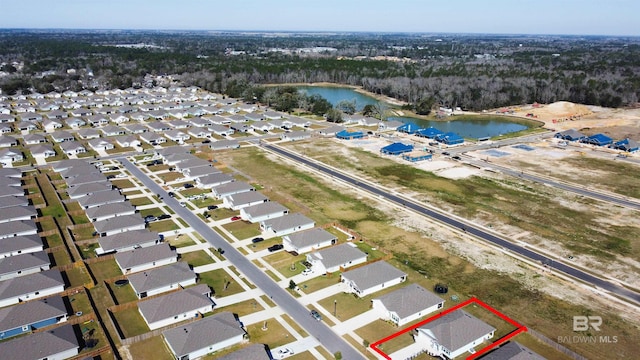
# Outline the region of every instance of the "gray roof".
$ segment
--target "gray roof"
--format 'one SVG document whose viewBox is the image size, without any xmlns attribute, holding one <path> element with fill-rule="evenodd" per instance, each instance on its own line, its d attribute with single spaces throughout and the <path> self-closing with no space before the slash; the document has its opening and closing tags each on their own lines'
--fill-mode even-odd
<svg viewBox="0 0 640 360">
<path fill-rule="evenodd" d="M 213 306 L 212 300 L 206 295 L 210 290 L 207 285 L 199 285 L 161 296 L 138 302 L 139 309 L 148 323 L 152 323 L 161 320 L 190 311 L 210 305 Z"/>
<path fill-rule="evenodd" d="M 213 167 L 198 167 L 196 168 L 190 168 L 188 172 L 189 176 L 193 178 L 200 177 L 211 174 L 215 174 L 222 173 L 217 169 Z"/>
<path fill-rule="evenodd" d="M 37 227 L 33 220 L 20 220 L 18 221 L 13 221 L 4 223 L 0 223 L 0 237 L 5 237 L 3 236 L 9 235 L 13 236 L 13 234 L 29 231 L 35 230 L 37 233 Z"/>
<path fill-rule="evenodd" d="M 137 293 L 141 293 L 160 288 L 168 285 L 175 284 L 197 278 L 196 274 L 192 271 L 187 263 L 183 262 L 178 262 L 176 263 L 145 271 L 133 274 L 128 276 L 131 285 Z"/>
<path fill-rule="evenodd" d="M 0 220 L 5 220 L 16 219 L 24 216 L 28 216 L 33 218 L 37 216 L 37 211 L 34 207 L 29 205 L 30 206 L 17 206 L 7 207 L 3 209 L 0 213 Z"/>
<path fill-rule="evenodd" d="M 228 196 L 229 202 L 235 206 L 239 205 L 268 200 L 268 198 L 263 194 L 259 192 L 255 191 L 250 191 L 252 192 L 247 192 L 235 194 Z"/>
<path fill-rule="evenodd" d="M 21 178 L 22 176 L 22 170 L 17 168 L 0 168 L 0 177 L 6 177 Z M 2 135 L 5 136 L 7 135 Z"/>
<path fill-rule="evenodd" d="M 115 258 L 120 267 L 124 269 L 146 264 L 170 258 L 177 258 L 177 254 L 175 250 L 171 250 L 170 246 L 165 243 L 161 243 L 161 244 L 145 247 L 123 252 L 118 252 L 115 256 Z"/>
<path fill-rule="evenodd" d="M 123 201 L 125 202 L 120 202 L 107 204 L 87 209 L 85 211 L 88 218 L 90 219 L 107 216 L 117 216 L 128 212 L 135 211 L 135 207 L 128 201 Z"/>
<path fill-rule="evenodd" d="M 288 212 L 288 208 L 276 202 L 265 202 L 258 204 L 254 205 L 244 208 L 244 212 L 253 217 L 258 217 L 278 213 L 280 214 Z"/>
<path fill-rule="evenodd" d="M 402 318 L 412 315 L 436 305 L 444 302 L 444 300 L 434 294 L 421 286 L 417 284 L 412 284 L 384 295 L 378 298 L 384 305 L 386 309 L 397 313 Z"/>
<path fill-rule="evenodd" d="M 453 352 L 462 347 L 496 330 L 496 329 L 462 310 L 456 310 L 426 324 L 419 329 L 429 329 L 435 336 L 439 344 Z"/>
<path fill-rule="evenodd" d="M 516 342 L 509 342 L 492 351 L 485 355 L 480 359 L 484 360 L 545 360 L 544 357 L 536 353 L 524 346 Z"/>
<path fill-rule="evenodd" d="M 198 182 L 202 184 L 218 184 L 216 185 L 227 183 L 235 181 L 234 180 L 233 176 L 225 173 L 218 172 L 216 173 L 210 173 L 206 175 L 198 177 Z M 190 171 L 188 175 L 193 177 Z"/>
<path fill-rule="evenodd" d="M 86 195 L 95 193 L 99 192 L 108 191 L 112 190 L 113 186 L 111 182 L 105 179 L 104 181 L 84 184 L 69 188 L 67 188 L 67 192 L 70 197 L 74 197 L 82 195 Z"/>
<path fill-rule="evenodd" d="M 239 142 L 238 140 L 228 140 L 224 139 L 226 140 L 220 140 L 212 142 L 209 146 L 212 150 L 217 150 L 233 148 L 238 148 L 240 147 Z"/>
<path fill-rule="evenodd" d="M 356 247 L 348 243 L 345 243 L 323 249 L 309 254 L 310 257 L 321 261 L 325 268 L 330 268 L 344 264 L 367 256 L 367 254 L 363 252 Z"/>
<path fill-rule="evenodd" d="M 178 166 L 181 170 L 188 169 L 203 167 L 212 167 L 211 163 L 205 160 L 195 157 L 195 158 L 182 161 L 178 164 Z"/>
<path fill-rule="evenodd" d="M 43 243 L 40 237 L 36 234 L 33 235 L 19 236 L 0 239 L 0 253 L 6 253 L 36 247 L 43 247 Z"/>
<path fill-rule="evenodd" d="M 295 213 L 273 219 L 265 220 L 264 223 L 273 230 L 277 232 L 285 230 L 299 226 L 310 224 L 316 224 L 313 220 L 299 213 Z"/>
<path fill-rule="evenodd" d="M 94 174 L 81 175 L 72 178 L 68 178 L 66 181 L 69 186 L 77 186 L 83 184 L 97 182 L 105 181 L 107 179 L 104 175 L 96 173 L 92 173 Z"/>
<path fill-rule="evenodd" d="M 43 359 L 59 353 L 67 351 L 75 348 L 79 349 L 79 344 L 72 325 L 65 325 L 46 331 L 37 333 L 0 343 L 0 353 L 3 359 L 10 360 L 34 360 Z"/>
<path fill-rule="evenodd" d="M 13 196 L 24 196 L 25 192 L 21 187 L 17 186 L 4 186 L 0 187 L 0 197 Z"/>
<path fill-rule="evenodd" d="M 28 199 L 24 196 L 3 196 L 1 201 L 0 202 L 0 209 L 4 209 L 8 207 L 17 206 L 24 206 L 28 205 Z"/>
<path fill-rule="evenodd" d="M 255 191 L 254 187 L 247 183 L 242 181 L 233 181 L 235 182 L 228 183 L 221 185 L 213 187 L 212 189 L 216 194 L 221 195 L 237 192 Z"/>
<path fill-rule="evenodd" d="M 123 233 L 120 233 L 98 238 L 99 246 L 106 252 L 108 252 L 119 249 L 151 242 L 154 242 L 160 238 L 159 234 L 156 232 L 152 232 L 145 229 L 141 230 L 134 230 Z"/>
<path fill-rule="evenodd" d="M 2 275 L 35 268 L 42 268 L 51 264 L 49 257 L 44 251 L 23 254 L 2 258 L 0 258 L 0 275 Z"/>
<path fill-rule="evenodd" d="M 321 228 L 315 228 L 288 235 L 284 236 L 297 248 L 301 248 L 315 245 L 323 243 L 329 241 L 334 240 L 334 242 L 337 242 L 337 236 Z"/>
<path fill-rule="evenodd" d="M 359 268 L 342 273 L 342 277 L 353 281 L 360 290 L 362 291 L 394 279 L 408 275 L 384 261 L 378 261 Z"/>
<path fill-rule="evenodd" d="M 93 223 L 95 228 L 98 233 L 108 232 L 116 230 L 126 229 L 146 224 L 141 215 L 137 213 L 134 214 L 117 216 L 103 220 L 100 220 Z"/>
<path fill-rule="evenodd" d="M 126 199 L 119 191 L 114 189 L 115 190 L 94 193 L 81 197 L 77 198 L 78 203 L 83 207 L 93 207 L 102 205 L 110 203 L 122 202 Z"/>
<path fill-rule="evenodd" d="M 163 335 L 175 353 L 178 358 L 190 353 L 233 338 L 246 333 L 241 327 L 239 322 L 231 312 L 222 312 L 217 314 L 189 324 L 164 331 Z M 244 357 L 235 359 L 246 359 Z"/>
<path fill-rule="evenodd" d="M 33 292 L 60 286 L 65 284 L 59 271 L 54 269 L 19 277 L 18 277 L 0 282 L 0 300 L 7 299 Z"/>
<path fill-rule="evenodd" d="M 264 344 L 252 344 L 248 346 L 224 356 L 219 358 L 218 360 L 235 360 L 239 359 L 248 360 L 271 360 L 271 357 L 267 351 Z"/>
<path fill-rule="evenodd" d="M 58 296 L 54 296 L 46 299 L 31 301 L 0 309 L 0 332 L 2 332 L 23 326 L 54 318 L 63 316 L 67 314 L 67 310 L 64 304 L 62 297 Z"/>
</svg>

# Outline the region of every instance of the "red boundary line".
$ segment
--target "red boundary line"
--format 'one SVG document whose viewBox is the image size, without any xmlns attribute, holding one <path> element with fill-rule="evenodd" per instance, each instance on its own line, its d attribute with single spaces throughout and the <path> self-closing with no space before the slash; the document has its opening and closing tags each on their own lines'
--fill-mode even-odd
<svg viewBox="0 0 640 360">
<path fill-rule="evenodd" d="M 388 360 L 392 360 L 388 355 L 378 348 L 378 345 L 393 339 L 399 336 L 415 329 L 423 325 L 464 307 L 472 303 L 478 304 L 495 315 L 517 328 L 514 331 L 478 351 L 467 358 L 467 360 L 472 360 L 509 340 L 513 337 L 523 332 L 528 331 L 526 327 L 518 323 L 514 320 L 501 313 L 487 304 L 476 298 L 473 297 L 468 300 L 442 312 L 424 320 L 410 327 L 404 329 L 371 344 L 370 348 Z"/>
</svg>

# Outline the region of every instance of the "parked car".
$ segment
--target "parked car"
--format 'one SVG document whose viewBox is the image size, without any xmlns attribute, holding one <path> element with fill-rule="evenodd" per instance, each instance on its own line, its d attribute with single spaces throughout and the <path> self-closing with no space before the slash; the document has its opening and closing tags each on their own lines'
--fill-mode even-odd
<svg viewBox="0 0 640 360">
<path fill-rule="evenodd" d="M 289 348 L 283 348 L 285 349 L 281 349 L 278 351 L 278 355 L 280 359 L 284 358 L 288 356 L 290 356 L 294 354 L 293 350 L 292 350 Z"/>
<path fill-rule="evenodd" d="M 169 214 L 163 214 L 157 217 L 158 220 L 162 220 L 171 218 L 171 215 Z"/>
<path fill-rule="evenodd" d="M 184 186 L 185 189 L 192 188 L 194 187 L 194 185 L 190 183 L 185 183 Z"/>
<path fill-rule="evenodd" d="M 186 207 L 186 203 L 184 202 L 180 202 L 179 204 L 181 205 L 179 206 Z"/>
<path fill-rule="evenodd" d="M 169 192 L 168 195 L 173 198 L 174 196 L 175 198 L 175 193 L 173 192 Z"/>
<path fill-rule="evenodd" d="M 456 155 L 452 157 L 452 159 L 457 160 L 461 160 L 461 157 L 457 155 Z"/>
<path fill-rule="evenodd" d="M 274 252 L 283 249 L 283 245 L 281 244 L 276 244 L 269 247 L 268 246 L 268 251 L 270 252 Z"/>
<path fill-rule="evenodd" d="M 203 139 L 202 144 L 206 144 L 211 143 L 211 140 L 204 140 Z"/>
<path fill-rule="evenodd" d="M 239 216 L 233 216 L 232 218 L 231 216 L 231 221 L 234 221 L 241 220 L 241 217 Z"/>
<path fill-rule="evenodd" d="M 152 222 L 158 220 L 158 218 L 157 217 L 152 215 L 147 215 L 149 216 L 145 216 L 144 221 L 147 223 Z"/>
<path fill-rule="evenodd" d="M 445 151 L 441 153 L 443 154 L 441 155 L 449 156 L 450 154 L 451 153 Z"/>
<path fill-rule="evenodd" d="M 256 243 L 264 241 L 264 238 L 260 237 L 256 237 L 252 239 L 252 243 Z"/>
<path fill-rule="evenodd" d="M 114 175 L 109 175 L 105 177 L 107 178 L 105 179 L 114 179 L 117 177 Z"/>
<path fill-rule="evenodd" d="M 209 205 L 207 208 L 207 210 L 213 210 L 218 209 L 218 206 L 216 205 Z"/>
<path fill-rule="evenodd" d="M 311 313 L 310 311 L 311 316 L 317 320 L 317 321 L 321 321 L 322 320 L 322 316 L 315 310 L 311 310 Z"/>
<path fill-rule="evenodd" d="M 313 270 L 309 268 L 308 268 L 304 270 L 303 270 L 301 274 L 304 276 L 305 276 L 309 275 L 313 273 Z"/>
</svg>

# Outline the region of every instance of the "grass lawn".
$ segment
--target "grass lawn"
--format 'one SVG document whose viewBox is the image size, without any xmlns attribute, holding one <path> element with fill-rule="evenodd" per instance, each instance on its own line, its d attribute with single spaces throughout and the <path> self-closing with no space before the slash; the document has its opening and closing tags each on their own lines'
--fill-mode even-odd
<svg viewBox="0 0 640 360">
<path fill-rule="evenodd" d="M 53 219 L 51 218 L 47 218 L 49 219 L 39 219 L 39 224 L 42 230 L 42 231 L 57 230 L 57 227 Z"/>
<path fill-rule="evenodd" d="M 115 319 L 118 325 L 121 329 L 123 333 L 126 338 L 142 334 L 151 331 L 139 312 L 137 306 L 135 306 L 118 312 L 113 313 Z"/>
<path fill-rule="evenodd" d="M 164 214 L 164 213 L 161 208 L 157 207 L 152 207 L 154 208 L 144 209 L 140 210 L 140 214 L 143 218 L 150 215 L 155 216 L 157 216 L 156 217 L 161 215 Z"/>
<path fill-rule="evenodd" d="M 216 308 L 213 313 L 208 313 L 207 316 L 224 311 L 228 311 L 241 316 L 247 315 L 256 312 L 264 310 L 264 309 L 259 303 L 254 300 L 248 300 L 220 308 Z"/>
<path fill-rule="evenodd" d="M 112 292 L 116 299 L 116 304 L 122 304 L 138 300 L 137 296 L 136 296 L 131 284 L 127 284 L 123 286 L 117 286 L 113 283 L 108 283 L 108 287 Z"/>
<path fill-rule="evenodd" d="M 69 212 L 78 211 L 84 210 L 81 206 L 77 201 L 73 201 L 75 202 L 70 202 L 64 205 Z"/>
<path fill-rule="evenodd" d="M 68 215 L 70 216 L 73 223 L 74 224 L 79 225 L 77 224 L 82 224 L 89 223 L 90 221 L 85 214 L 79 214 L 77 215 Z"/>
<path fill-rule="evenodd" d="M 47 206 L 47 207 L 39 209 L 42 215 L 43 216 L 62 217 L 66 216 L 66 210 L 62 204 L 58 203 L 56 204 Z"/>
<path fill-rule="evenodd" d="M 357 241 L 353 242 L 357 247 L 360 250 L 364 252 L 368 255 L 367 258 L 368 261 L 372 261 L 383 257 L 387 254 L 380 250 L 376 247 L 363 242 Z"/>
<path fill-rule="evenodd" d="M 189 253 L 180 254 L 180 260 L 186 262 L 193 267 L 196 267 L 216 262 L 203 250 L 197 250 L 199 251 L 187 252 Z"/>
<path fill-rule="evenodd" d="M 148 229 L 151 231 L 162 232 L 174 230 L 178 230 L 180 228 L 178 224 L 177 224 L 171 219 L 165 219 L 167 220 L 154 221 L 156 222 L 149 223 Z"/>
<path fill-rule="evenodd" d="M 209 197 L 205 197 L 207 198 L 204 198 L 192 200 L 192 203 L 199 208 L 203 208 L 212 205 L 218 205 L 223 204 L 221 200 Z"/>
<path fill-rule="evenodd" d="M 163 164 L 159 164 L 161 165 L 156 165 L 148 166 L 147 169 L 152 172 L 155 172 L 164 170 L 168 170 L 170 167 L 169 165 Z"/>
<path fill-rule="evenodd" d="M 79 311 L 85 314 L 93 313 L 93 309 L 90 303 L 87 295 L 83 292 L 78 292 L 78 293 L 71 295 L 67 297 L 70 304 L 71 304 L 72 310 L 74 314 Z"/>
<path fill-rule="evenodd" d="M 319 301 L 318 304 L 324 308 L 327 312 L 334 313 L 334 302 L 335 300 L 336 317 L 342 321 L 346 320 L 363 313 L 369 310 L 371 306 L 371 300 L 369 297 L 361 298 L 357 298 L 352 294 L 342 293 L 342 292 L 326 298 Z"/>
<path fill-rule="evenodd" d="M 153 203 L 153 201 L 147 197 L 145 196 L 146 197 L 141 197 L 130 199 L 129 198 L 130 203 L 134 206 L 140 206 L 149 205 Z"/>
<path fill-rule="evenodd" d="M 122 275 L 122 273 L 115 260 L 116 259 L 111 259 L 103 261 L 94 263 L 88 265 L 91 271 L 95 277 L 98 281 L 112 278 L 118 276 Z"/>
<path fill-rule="evenodd" d="M 92 234 L 95 232 L 95 228 L 92 226 L 88 226 L 90 227 L 82 228 L 76 228 L 72 230 L 74 237 L 75 241 L 88 240 L 96 237 Z"/>
<path fill-rule="evenodd" d="M 52 256 L 54 264 L 51 265 L 60 266 L 66 265 L 71 263 L 71 259 L 66 249 L 62 248 L 64 249 L 57 250 L 49 254 L 50 259 Z"/>
<path fill-rule="evenodd" d="M 295 338 L 278 322 L 274 318 L 247 326 L 247 332 L 252 343 L 260 343 L 269 345 L 270 348 L 276 348 L 291 342 L 295 341 Z M 262 330 L 262 329 L 266 321 L 267 326 L 266 330 Z"/>
<path fill-rule="evenodd" d="M 298 284 L 299 288 L 306 294 L 309 294 L 322 289 L 326 287 L 334 285 L 340 282 L 340 274 L 336 273 L 331 275 L 322 275 L 309 280 L 302 283 Z"/>
<path fill-rule="evenodd" d="M 181 236 L 175 236 L 167 237 L 165 238 L 165 242 L 167 242 L 172 246 L 176 248 L 191 246 L 196 244 L 193 239 L 192 239 L 188 236 L 183 235 Z"/>
<path fill-rule="evenodd" d="M 395 333 L 402 329 L 390 323 L 380 320 L 375 320 L 375 321 L 367 325 L 356 330 L 355 333 L 363 339 L 372 343 Z M 382 348 L 388 355 L 402 348 L 401 343 L 406 346 L 414 342 L 411 336 L 411 331 L 398 337 L 400 341 L 386 343 L 382 344 Z"/>
<path fill-rule="evenodd" d="M 342 243 L 347 241 L 349 236 L 343 232 L 339 230 L 334 227 L 329 227 L 325 229 L 328 232 L 336 236 L 338 240 L 338 243 Z"/>
<path fill-rule="evenodd" d="M 201 283 L 205 283 L 214 290 L 215 296 L 219 298 L 239 293 L 243 291 L 243 289 L 223 268 L 215 270 L 198 274 L 199 282 Z M 225 290 L 225 282 L 227 286 Z"/>
<path fill-rule="evenodd" d="M 235 221 L 224 225 L 222 227 L 231 233 L 235 238 L 240 240 L 255 237 L 260 235 L 261 233 L 258 222 L 253 224 L 243 221 Z"/>
<path fill-rule="evenodd" d="M 229 218 L 238 215 L 239 213 L 238 211 L 234 211 L 226 208 L 218 208 L 218 209 L 210 211 L 209 210 L 209 215 L 210 213 L 212 219 L 217 220 Z"/>
<path fill-rule="evenodd" d="M 283 320 L 284 320 L 300 335 L 303 337 L 309 336 L 308 335 L 305 330 L 292 319 L 289 315 L 285 314 L 281 316 Z"/>
<path fill-rule="evenodd" d="M 135 187 L 135 185 L 131 180 L 127 179 L 113 179 L 111 181 L 113 185 L 120 189 L 124 189 L 131 188 Z"/>
<path fill-rule="evenodd" d="M 283 251 L 279 251 L 279 252 L 263 257 L 264 260 L 272 266 L 282 275 L 287 278 L 288 278 L 301 273 L 306 267 L 300 263 L 306 260 L 306 255 L 302 254 L 295 256 L 287 252 Z"/>
<path fill-rule="evenodd" d="M 163 340 L 162 336 L 157 336 L 135 343 L 129 346 L 129 352 L 131 355 L 132 359 L 143 359 L 166 360 L 174 360 L 174 358 Z"/>
<path fill-rule="evenodd" d="M 164 182 L 171 182 L 176 180 L 177 179 L 182 178 L 185 176 L 183 174 L 176 172 L 165 172 L 167 173 L 158 174 L 158 177 Z"/>
<path fill-rule="evenodd" d="M 66 276 L 69 281 L 71 287 L 80 286 L 92 282 L 92 280 L 86 269 L 83 267 L 78 267 L 76 268 L 70 269 L 62 272 Z"/>
<path fill-rule="evenodd" d="M 282 244 L 282 238 L 280 237 L 276 237 L 268 239 L 258 243 L 252 243 L 246 246 L 254 252 L 258 252 L 276 244 Z"/>
<path fill-rule="evenodd" d="M 95 248 L 96 250 L 99 246 L 99 245 L 96 241 L 95 243 L 87 244 L 79 246 L 78 247 L 79 251 L 80 251 L 83 258 L 84 259 L 92 258 L 96 257 Z"/>
<path fill-rule="evenodd" d="M 193 195 L 210 194 L 212 190 L 208 189 L 203 189 L 195 187 L 194 188 L 184 189 L 179 192 L 185 197 L 188 197 Z"/>
</svg>

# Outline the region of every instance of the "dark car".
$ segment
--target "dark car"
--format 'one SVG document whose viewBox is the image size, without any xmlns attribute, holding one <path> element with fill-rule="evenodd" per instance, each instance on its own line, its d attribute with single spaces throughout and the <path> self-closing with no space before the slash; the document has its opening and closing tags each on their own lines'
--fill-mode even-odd
<svg viewBox="0 0 640 360">
<path fill-rule="evenodd" d="M 175 198 L 175 193 L 173 192 L 169 192 L 168 195 L 173 198 L 174 196 Z"/>
<path fill-rule="evenodd" d="M 108 179 L 115 179 L 115 175 L 109 175 L 105 178 Z"/>
<path fill-rule="evenodd" d="M 456 155 L 452 157 L 452 159 L 457 160 L 461 160 L 461 157 L 457 155 Z"/>
<path fill-rule="evenodd" d="M 209 205 L 208 207 L 207 205 L 207 210 L 213 210 L 218 209 L 218 206 L 216 205 Z"/>
<path fill-rule="evenodd" d="M 152 222 L 158 220 L 157 216 L 149 215 L 145 217 L 144 220 L 147 223 Z"/>
<path fill-rule="evenodd" d="M 252 239 L 252 243 L 256 243 L 264 241 L 264 238 L 260 237 L 257 237 Z"/>
<path fill-rule="evenodd" d="M 450 154 L 451 153 L 444 151 L 446 152 L 442 152 L 442 155 L 449 156 Z"/>
<path fill-rule="evenodd" d="M 283 249 L 284 246 L 281 244 L 275 244 L 275 245 L 268 247 L 268 251 L 270 252 L 274 252 Z"/>
<path fill-rule="evenodd" d="M 184 188 L 188 189 L 189 188 L 193 188 L 194 186 L 193 184 L 189 183 L 185 183 L 184 186 Z"/>
<path fill-rule="evenodd" d="M 315 310 L 311 310 L 310 314 L 311 314 L 312 317 L 318 321 L 320 321 L 322 320 L 322 316 Z"/>
<path fill-rule="evenodd" d="M 162 220 L 171 218 L 171 215 L 169 214 L 163 214 L 157 217 L 158 220 Z"/>
<path fill-rule="evenodd" d="M 202 143 L 205 144 L 211 143 L 211 140 L 203 140 Z"/>
</svg>

